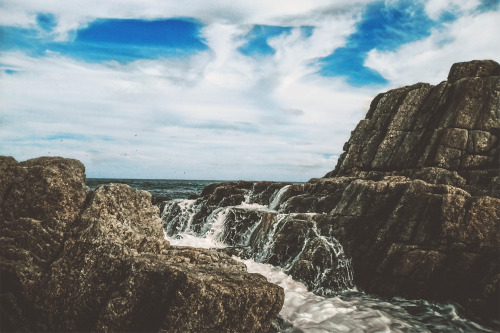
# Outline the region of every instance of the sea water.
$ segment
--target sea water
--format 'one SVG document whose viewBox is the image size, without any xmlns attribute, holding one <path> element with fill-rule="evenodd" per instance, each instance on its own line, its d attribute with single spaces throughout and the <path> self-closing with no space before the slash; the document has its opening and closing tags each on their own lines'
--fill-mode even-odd
<svg viewBox="0 0 500 333">
<path fill-rule="evenodd" d="M 323 297 L 308 291 L 306 286 L 285 273 L 283 269 L 249 259 L 245 260 L 235 257 L 246 265 L 249 272 L 262 274 L 271 282 L 282 287 L 285 292 L 284 304 L 280 314 L 287 324 L 283 326 L 283 332 L 428 332 L 499 332 L 500 322 L 481 323 L 464 316 L 459 305 L 451 304 L 435 303 L 423 300 L 411 300 L 400 298 L 387 299 L 367 294 L 354 288 L 340 292 L 333 297 Z M 167 180 L 92 179 L 87 179 L 87 185 L 92 189 L 104 183 L 123 183 L 139 189 L 151 192 L 157 202 L 161 200 L 177 200 L 188 209 L 194 200 L 189 198 L 200 194 L 206 185 L 219 181 Z M 224 221 L 224 209 L 215 212 L 210 223 L 202 236 L 191 231 L 188 224 L 181 232 L 171 237 L 166 236 L 172 245 L 212 248 L 221 248 L 227 246 L 217 238 L 221 232 Z M 271 209 L 278 207 L 278 199 L 270 203 Z"/>
</svg>

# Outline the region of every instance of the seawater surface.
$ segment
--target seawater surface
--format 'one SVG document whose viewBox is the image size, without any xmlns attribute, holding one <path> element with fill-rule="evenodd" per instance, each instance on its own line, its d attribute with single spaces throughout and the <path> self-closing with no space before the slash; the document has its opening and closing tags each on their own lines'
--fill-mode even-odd
<svg viewBox="0 0 500 333">
<path fill-rule="evenodd" d="M 331 297 L 320 296 L 308 291 L 305 285 L 293 279 L 280 268 L 250 259 L 245 260 L 234 257 L 246 264 L 249 272 L 262 274 L 271 282 L 283 287 L 285 291 L 284 305 L 280 313 L 286 324 L 282 328 L 282 332 L 451 332 L 497 332 L 500 327 L 498 322 L 481 323 L 473 320 L 464 315 L 462 310 L 457 304 L 435 303 L 424 300 L 412 300 L 401 298 L 386 299 L 365 293 L 356 289 L 346 290 Z M 89 178 L 86 183 L 92 190 L 103 183 L 123 183 L 142 190 L 150 191 L 154 197 L 153 201 L 170 200 L 183 201 L 187 207 L 194 202 L 188 198 L 200 194 L 204 187 L 212 183 L 222 181 L 165 180 L 95 179 Z M 210 225 L 210 229 L 201 236 L 188 229 L 183 232 L 167 238 L 172 245 L 212 248 L 219 248 L 227 246 L 217 238 L 221 231 L 223 220 L 219 218 Z"/>
<path fill-rule="evenodd" d="M 142 179 L 121 179 L 99 178 L 88 178 L 86 184 L 93 190 L 100 185 L 111 183 L 127 184 L 137 189 L 149 191 L 153 196 L 155 201 L 158 202 L 162 200 L 183 199 L 187 199 L 194 195 L 199 195 L 203 189 L 205 187 L 210 184 L 223 182 L 224 181 L 210 180 L 176 180 Z"/>
</svg>

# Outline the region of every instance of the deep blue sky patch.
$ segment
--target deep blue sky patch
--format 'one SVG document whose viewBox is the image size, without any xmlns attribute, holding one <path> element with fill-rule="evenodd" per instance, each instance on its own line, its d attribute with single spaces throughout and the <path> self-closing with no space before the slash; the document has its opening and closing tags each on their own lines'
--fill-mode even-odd
<svg viewBox="0 0 500 333">
<path fill-rule="evenodd" d="M 199 35 L 200 33 L 201 24 L 191 21 L 179 19 L 153 20 L 153 21 L 133 19 L 99 19 L 90 24 L 88 27 L 77 32 L 76 42 L 123 44 L 139 46 L 145 45 L 150 46 L 165 46 L 181 48 L 194 49 L 204 48 L 204 45 Z"/>
<path fill-rule="evenodd" d="M 75 58 L 81 56 L 90 61 L 100 61 L 113 60 L 124 62 L 140 59 L 153 59 L 161 57 L 171 57 L 188 56 L 195 52 L 208 49 L 200 33 L 202 25 L 196 21 L 187 19 L 144 20 L 134 19 L 99 19 L 90 24 L 87 28 L 78 31 L 70 51 Z M 58 52 L 63 52 L 67 45 L 60 45 Z"/>
<path fill-rule="evenodd" d="M 346 46 L 338 49 L 332 54 L 320 60 L 322 67 L 320 74 L 327 76 L 344 76 L 351 85 L 358 86 L 387 83 L 387 80 L 378 73 L 368 68 L 363 65 L 369 51 L 375 49 L 382 51 L 394 51 L 404 44 L 422 39 L 430 35 L 431 29 L 440 23 L 430 19 L 425 12 L 423 4 L 404 0 L 402 1 L 386 3 L 381 1 L 368 5 L 363 13 L 361 21 L 356 26 L 356 32 L 348 38 Z"/>
<path fill-rule="evenodd" d="M 0 27 L 0 43 L 3 50 L 22 50 L 32 56 L 42 56 L 48 51 L 52 51 L 81 60 L 92 62 L 110 61 L 127 62 L 140 59 L 154 59 L 164 57 L 177 57 L 188 56 L 194 53 L 208 48 L 200 34 L 202 24 L 190 19 L 141 20 L 137 19 L 99 19 L 89 24 L 86 28 L 76 31 L 74 40 L 63 42 L 55 42 L 48 33 L 57 25 L 55 17 L 50 14 L 38 14 L 37 19 L 38 29 L 32 29 L 9 27 Z"/>
<path fill-rule="evenodd" d="M 57 23 L 56 19 L 54 15 L 49 13 L 45 14 L 42 13 L 37 15 L 36 20 L 37 23 L 40 28 L 45 31 L 49 32 L 53 30 L 56 27 Z"/>
<path fill-rule="evenodd" d="M 479 11 L 482 12 L 498 10 L 500 7 L 500 0 L 480 0 L 480 4 L 478 8 Z"/>
</svg>

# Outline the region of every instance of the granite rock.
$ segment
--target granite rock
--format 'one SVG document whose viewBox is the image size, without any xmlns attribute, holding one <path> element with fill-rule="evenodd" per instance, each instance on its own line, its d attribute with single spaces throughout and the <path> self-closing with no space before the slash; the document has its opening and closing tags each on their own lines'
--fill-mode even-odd
<svg viewBox="0 0 500 333">
<path fill-rule="evenodd" d="M 1 324 L 2 331 L 158 331 L 170 332 L 191 331 L 221 332 L 269 331 L 281 308 L 284 296 L 282 288 L 271 284 L 261 275 L 247 273 L 245 265 L 232 259 L 225 254 L 209 250 L 173 247 L 164 239 L 158 208 L 151 204 L 151 194 L 133 189 L 126 185 L 112 184 L 100 187 L 93 193 L 86 192 L 84 166 L 78 161 L 59 158 L 41 158 L 18 163 L 11 158 L 0 158 L 2 202 L 0 214 Z"/>
</svg>

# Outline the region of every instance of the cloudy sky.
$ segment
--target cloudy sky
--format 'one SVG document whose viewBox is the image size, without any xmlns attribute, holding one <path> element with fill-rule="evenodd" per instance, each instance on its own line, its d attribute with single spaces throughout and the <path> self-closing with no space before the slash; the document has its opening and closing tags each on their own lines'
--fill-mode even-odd
<svg viewBox="0 0 500 333">
<path fill-rule="evenodd" d="M 86 165 L 88 177 L 279 180 L 305 181 L 312 177 L 321 177 L 333 168 L 351 131 L 364 116 L 373 97 L 381 91 L 421 81 L 436 84 L 446 79 L 449 68 L 455 62 L 477 59 L 500 60 L 500 0 L 371 1 L 367 0 L 189 0 L 1 0 L 0 5 L 0 154 L 13 156 L 20 161 L 44 155 L 78 158 Z"/>
</svg>

